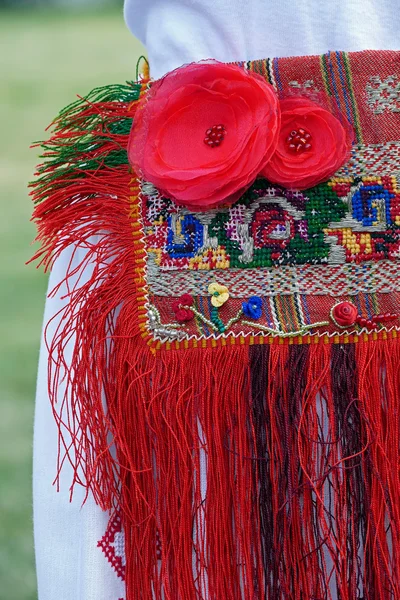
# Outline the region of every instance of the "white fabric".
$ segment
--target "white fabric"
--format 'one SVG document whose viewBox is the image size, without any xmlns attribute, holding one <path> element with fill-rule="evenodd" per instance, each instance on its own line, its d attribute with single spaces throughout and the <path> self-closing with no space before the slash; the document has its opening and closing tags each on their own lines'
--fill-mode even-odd
<svg viewBox="0 0 400 600">
<path fill-rule="evenodd" d="M 184 63 L 205 58 L 213 58 L 223 61 L 250 60 L 262 58 L 297 55 L 320 54 L 331 50 L 400 49 L 400 13 L 398 0 L 142 0 L 125 0 L 125 19 L 132 33 L 142 41 L 147 48 L 152 78 L 156 78 Z"/>
<path fill-rule="evenodd" d="M 75 488 L 73 502 L 69 502 L 69 490 L 72 479 L 72 469 L 68 463 L 64 463 L 59 494 L 52 484 L 56 474 L 57 446 L 57 432 L 47 392 L 47 365 L 48 355 L 42 332 L 37 388 L 34 439 L 33 476 L 34 524 L 38 593 L 38 600 L 118 600 L 124 597 L 124 584 L 117 576 L 104 554 L 97 544 L 104 534 L 108 523 L 108 515 L 98 508 L 90 496 L 81 509 L 85 490 L 79 486 Z M 49 292 L 61 280 L 72 257 L 71 268 L 80 263 L 83 257 L 83 251 L 79 250 L 72 255 L 72 247 L 63 253 L 55 264 L 49 279 Z M 62 297 L 66 292 L 66 287 L 62 285 L 56 297 L 47 299 L 44 317 L 44 325 L 66 304 Z M 46 333 L 46 338 L 51 340 L 60 318 L 54 318 Z M 88 278 L 90 269 L 85 274 Z"/>
<path fill-rule="evenodd" d="M 132 32 L 147 46 L 152 76 L 156 78 L 183 63 L 210 57 L 223 61 L 256 59 L 268 57 L 323 53 L 329 50 L 400 49 L 400 20 L 397 0 L 337 0 L 329 2 L 318 0 L 181 0 L 127 0 L 125 6 L 125 18 Z M 70 471 L 66 466 L 61 477 L 61 490 L 58 494 L 52 484 L 56 470 L 57 442 L 56 430 L 47 395 L 47 350 L 42 340 L 37 389 L 34 444 L 34 526 L 39 600 L 118 600 L 124 596 L 123 585 L 111 568 L 97 544 L 107 526 L 107 516 L 98 509 L 90 499 L 81 510 L 82 494 L 78 489 L 71 504 L 69 501 Z M 71 253 L 66 251 L 55 265 L 50 278 L 50 287 L 63 278 Z M 60 293 L 57 298 L 46 301 L 44 323 L 62 307 Z"/>
</svg>

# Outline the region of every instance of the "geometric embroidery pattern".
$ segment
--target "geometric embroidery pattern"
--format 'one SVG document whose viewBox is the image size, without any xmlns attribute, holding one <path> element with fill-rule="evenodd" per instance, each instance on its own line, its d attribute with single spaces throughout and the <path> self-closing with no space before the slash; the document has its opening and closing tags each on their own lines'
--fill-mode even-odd
<svg viewBox="0 0 400 600">
<path fill-rule="evenodd" d="M 103 552 L 119 578 L 123 581 L 125 581 L 125 571 L 126 565 L 125 548 L 124 533 L 122 527 L 122 521 L 120 515 L 115 514 L 109 521 L 107 528 L 103 537 L 98 541 L 97 545 Z M 156 554 L 157 560 L 161 560 L 161 543 L 158 528 L 156 531 Z"/>
<path fill-rule="evenodd" d="M 386 111 L 396 112 L 400 112 L 400 83 L 398 77 L 395 75 L 389 75 L 383 82 L 379 76 L 372 76 L 369 81 L 366 87 L 367 99 L 368 104 L 375 114 L 380 114 Z"/>
<path fill-rule="evenodd" d="M 243 299 L 253 295 L 260 295 L 268 297 L 298 293 L 308 295 L 328 295 L 334 297 L 342 295 L 353 295 L 359 293 L 387 293 L 400 291 L 400 262 L 384 260 L 376 263 L 354 263 L 335 266 L 315 265 L 286 266 L 275 270 L 266 268 L 252 269 L 231 269 L 224 271 L 224 285 L 228 286 L 231 297 Z M 154 294 L 161 297 L 180 296 L 183 290 L 190 290 L 192 294 L 206 296 L 208 287 L 215 279 L 215 271 L 162 271 L 153 263 L 154 259 L 150 254 L 148 261 L 148 285 Z"/>
<path fill-rule="evenodd" d="M 125 579 L 125 565 L 124 532 L 123 534 L 121 518 L 117 513 L 109 522 L 105 534 L 97 544 L 103 552 L 118 576 L 123 582 Z"/>
<path fill-rule="evenodd" d="M 399 176 L 400 172 L 399 166 L 400 164 L 400 144 L 397 140 L 379 144 L 358 145 L 354 146 L 349 160 L 336 174 L 337 177 L 349 177 L 347 176 L 357 177 L 361 176 L 366 177 L 375 175 L 379 177 L 386 176 Z"/>
</svg>

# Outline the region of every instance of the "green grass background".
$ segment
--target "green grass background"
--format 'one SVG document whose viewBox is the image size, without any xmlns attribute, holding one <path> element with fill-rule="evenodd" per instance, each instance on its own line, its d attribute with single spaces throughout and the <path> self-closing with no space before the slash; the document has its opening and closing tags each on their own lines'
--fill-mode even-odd
<svg viewBox="0 0 400 600">
<path fill-rule="evenodd" d="M 32 522 L 31 464 L 35 384 L 43 310 L 46 290 L 46 276 L 32 265 L 24 266 L 35 248 L 31 244 L 35 234 L 34 225 L 30 223 L 31 203 L 27 193 L 27 181 L 31 181 L 39 150 L 29 148 L 31 142 L 45 138 L 44 130 L 61 107 L 74 100 L 76 94 L 84 94 L 97 85 L 124 81 L 135 77 L 136 62 L 143 49 L 125 28 L 121 9 L 93 14 L 30 11 L 0 12 L 0 200 L 1 204 L 0 231 L 0 464 L 0 600 L 33 600 L 37 598 L 34 564 Z"/>
</svg>

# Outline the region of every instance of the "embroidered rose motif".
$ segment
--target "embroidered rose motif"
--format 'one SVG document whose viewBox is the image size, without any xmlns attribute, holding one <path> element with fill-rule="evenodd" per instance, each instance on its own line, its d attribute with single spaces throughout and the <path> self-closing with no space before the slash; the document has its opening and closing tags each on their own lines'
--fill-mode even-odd
<svg viewBox="0 0 400 600">
<path fill-rule="evenodd" d="M 194 301 L 191 295 L 186 293 L 184 294 L 172 303 L 172 308 L 175 314 L 177 321 L 181 322 L 185 322 L 189 321 L 195 317 L 193 311 L 188 308 L 183 308 L 183 306 L 192 306 Z"/>
<path fill-rule="evenodd" d="M 285 248 L 296 233 L 294 220 L 289 213 L 277 205 L 273 204 L 261 206 L 254 214 L 250 226 L 255 248 L 262 248 L 267 247 L 276 252 Z"/>
<path fill-rule="evenodd" d="M 213 61 L 184 65 L 152 84 L 135 115 L 128 146 L 129 161 L 143 178 L 154 184 L 166 196 L 194 211 L 201 211 L 236 201 L 253 182 L 269 160 L 276 147 L 280 122 L 279 102 L 274 90 L 261 76 L 234 65 L 229 65 Z"/>
<path fill-rule="evenodd" d="M 243 302 L 242 305 L 243 314 L 247 317 L 258 320 L 262 315 L 262 298 L 255 296 L 251 296 L 247 302 Z"/>
<path fill-rule="evenodd" d="M 223 305 L 227 301 L 229 297 L 229 292 L 227 287 L 223 285 L 216 283 L 211 283 L 208 288 L 208 291 L 211 296 L 211 304 L 215 307 L 219 307 Z"/>
<path fill-rule="evenodd" d="M 337 117 L 314 102 L 305 97 L 293 97 L 281 101 L 281 126 L 277 148 L 271 159 L 262 171 L 262 175 L 274 183 L 278 183 L 285 187 L 300 189 L 310 188 L 328 179 L 348 160 L 352 141 L 349 129 L 344 127 Z"/>
<path fill-rule="evenodd" d="M 344 301 L 339 303 L 332 307 L 331 312 L 331 317 L 334 323 L 338 326 L 342 328 L 353 325 L 356 323 L 358 315 L 358 311 L 355 305 L 349 302 Z"/>
</svg>

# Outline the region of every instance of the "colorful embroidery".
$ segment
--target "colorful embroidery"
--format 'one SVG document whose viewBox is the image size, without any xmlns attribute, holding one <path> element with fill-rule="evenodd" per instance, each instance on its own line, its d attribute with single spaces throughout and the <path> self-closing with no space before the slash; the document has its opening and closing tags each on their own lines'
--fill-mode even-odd
<svg viewBox="0 0 400 600">
<path fill-rule="evenodd" d="M 241 199 L 230 208 L 192 214 L 174 205 L 172 201 L 158 196 L 155 190 L 147 198 L 144 221 L 149 224 L 145 228 L 148 251 L 155 253 L 155 262 L 161 270 L 184 269 L 200 270 L 269 267 L 284 265 L 320 264 L 328 263 L 333 264 L 398 258 L 400 247 L 400 191 L 395 176 L 357 178 L 334 178 L 329 182 L 303 192 L 290 191 L 259 180 Z"/>
<path fill-rule="evenodd" d="M 229 288 L 233 297 L 243 298 L 252 295 L 270 296 L 296 293 L 310 295 L 319 295 L 324 294 L 332 296 L 351 295 L 359 293 L 384 293 L 400 291 L 400 266 L 398 262 L 391 260 L 384 260 L 371 263 L 347 263 L 340 265 L 311 265 L 283 266 L 278 269 L 259 268 L 237 269 L 226 269 L 223 273 L 225 283 Z M 193 271 L 189 270 L 173 271 L 162 271 L 154 264 L 153 255 L 149 253 L 148 260 L 149 268 L 147 276 L 148 285 L 154 295 L 162 297 L 179 296 L 183 289 L 190 289 L 194 295 L 207 295 L 208 286 L 215 278 L 214 270 Z M 364 275 L 368 270 L 368 278 Z"/>
</svg>

